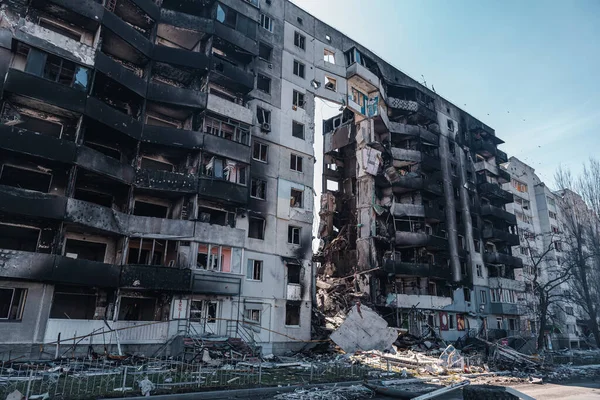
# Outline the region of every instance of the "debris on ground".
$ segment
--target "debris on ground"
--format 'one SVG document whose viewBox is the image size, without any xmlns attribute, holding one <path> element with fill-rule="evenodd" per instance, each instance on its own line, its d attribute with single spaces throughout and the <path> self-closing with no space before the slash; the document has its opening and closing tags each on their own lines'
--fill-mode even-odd
<svg viewBox="0 0 600 400">
<path fill-rule="evenodd" d="M 297 389 L 293 392 L 277 394 L 274 398 L 276 400 L 351 400 L 364 398 L 365 395 L 370 393 L 370 390 L 361 385 L 352 385 L 354 386 L 325 388 Z"/>
</svg>

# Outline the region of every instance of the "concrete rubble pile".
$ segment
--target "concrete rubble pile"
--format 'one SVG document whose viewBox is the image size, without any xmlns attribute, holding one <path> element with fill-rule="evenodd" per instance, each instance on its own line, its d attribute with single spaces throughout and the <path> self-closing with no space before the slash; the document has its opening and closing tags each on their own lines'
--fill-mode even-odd
<svg viewBox="0 0 600 400">
<path fill-rule="evenodd" d="M 371 392 L 370 390 L 361 385 L 352 385 L 354 386 L 341 387 L 302 389 L 297 389 L 293 392 L 289 393 L 282 393 L 275 396 L 273 400 L 344 400 L 361 399 L 365 398 L 365 395 L 369 395 Z"/>
</svg>

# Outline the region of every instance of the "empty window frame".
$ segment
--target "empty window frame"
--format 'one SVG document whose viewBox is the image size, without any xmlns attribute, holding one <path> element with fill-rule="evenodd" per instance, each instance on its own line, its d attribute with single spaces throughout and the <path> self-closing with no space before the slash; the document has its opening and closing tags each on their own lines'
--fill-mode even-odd
<svg viewBox="0 0 600 400">
<path fill-rule="evenodd" d="M 552 219 L 556 219 L 557 217 L 556 213 L 555 213 L 551 211 L 549 211 L 549 217 Z"/>
<path fill-rule="evenodd" d="M 303 50 L 305 50 L 306 46 L 306 37 L 297 31 L 295 31 L 294 36 L 294 45 L 299 48 Z"/>
<path fill-rule="evenodd" d="M 304 192 L 301 190 L 296 189 L 292 188 L 290 191 L 290 207 L 299 208 L 303 208 L 303 198 Z"/>
<path fill-rule="evenodd" d="M 73 62 L 48 53 L 43 52 L 37 49 L 31 48 L 28 54 L 27 61 L 25 68 L 25 72 L 30 73 L 61 84 L 83 91 L 87 90 L 90 79 L 90 70 Z"/>
<path fill-rule="evenodd" d="M 222 23 L 227 26 L 240 32 L 246 36 L 252 39 L 256 38 L 256 28 L 255 21 L 253 21 L 249 18 L 243 15 L 238 13 L 232 9 L 224 5 L 218 4 L 217 7 L 217 15 L 216 17 L 217 21 Z"/>
<path fill-rule="evenodd" d="M 131 321 L 154 321 L 157 316 L 157 301 L 155 298 L 133 297 L 121 297 L 119 309 L 118 320 Z"/>
<path fill-rule="evenodd" d="M 56 138 L 60 138 L 63 131 L 63 125 L 57 122 L 50 121 L 33 116 L 21 113 L 19 114 L 21 122 L 17 125 L 19 129 L 26 129 L 38 133 Z"/>
<path fill-rule="evenodd" d="M 260 25 L 265 29 L 270 32 L 273 32 L 273 19 L 270 17 L 264 14 L 261 14 L 260 19 Z"/>
<path fill-rule="evenodd" d="M 52 179 L 52 175 L 50 174 L 17 167 L 4 164 L 0 170 L 0 184 L 3 185 L 26 189 L 41 192 L 48 193 Z"/>
<path fill-rule="evenodd" d="M 64 286 L 56 286 L 54 292 L 50 314 L 50 318 L 61 319 L 67 319 L 90 320 L 94 319 L 96 308 L 97 294 L 95 289 L 91 288 Z"/>
<path fill-rule="evenodd" d="M 248 145 L 250 137 L 249 126 L 243 125 L 228 119 L 226 120 L 209 116 L 204 118 L 204 132 L 212 135 L 217 136 L 236 142 Z"/>
<path fill-rule="evenodd" d="M 257 119 L 258 123 L 262 126 L 264 124 L 269 124 L 270 126 L 271 120 L 271 112 L 261 107 L 257 107 L 257 112 L 256 110 L 257 115 Z"/>
<path fill-rule="evenodd" d="M 218 314 L 219 302 L 215 301 L 205 300 L 192 300 L 190 310 L 190 320 L 196 322 L 205 322 L 209 324 L 214 324 L 217 322 Z"/>
<path fill-rule="evenodd" d="M 0 321 L 5 320 L 11 320 L 16 321 L 21 320 L 26 299 L 27 289 L 15 288 L 4 288 L 0 288 Z"/>
<path fill-rule="evenodd" d="M 296 302 L 290 302 L 286 302 L 286 306 L 285 325 L 288 326 L 300 326 L 300 314 L 301 310 L 300 303 Z"/>
<path fill-rule="evenodd" d="M 174 172 L 174 165 L 168 162 L 150 157 L 142 156 L 141 162 L 140 164 L 140 168 L 145 169 L 152 170 L 161 171 Z"/>
<path fill-rule="evenodd" d="M 255 141 L 253 145 L 253 156 L 252 154 L 253 159 L 259 161 L 264 162 L 266 163 L 268 159 L 268 145 L 258 142 Z"/>
<path fill-rule="evenodd" d="M 272 51 L 274 49 L 270 46 L 262 42 L 259 42 L 259 58 L 264 60 L 270 62 L 272 58 Z"/>
<path fill-rule="evenodd" d="M 335 64 L 335 52 L 332 51 L 328 49 L 324 49 L 324 61 L 328 63 Z"/>
<path fill-rule="evenodd" d="M 265 234 L 265 219 L 258 217 L 250 217 L 249 222 L 248 237 L 261 240 L 264 240 Z"/>
<path fill-rule="evenodd" d="M 287 265 L 287 283 L 290 284 L 300 284 L 301 282 L 300 277 L 301 279 L 301 266 L 298 264 L 294 264 L 290 263 L 288 264 Z"/>
<path fill-rule="evenodd" d="M 301 227 L 293 226 L 288 226 L 288 243 L 295 245 L 300 245 L 301 243 L 300 237 L 301 235 Z"/>
<path fill-rule="evenodd" d="M 299 91 L 293 90 L 293 106 L 297 107 L 304 108 L 305 104 L 305 95 Z"/>
<path fill-rule="evenodd" d="M 77 259 L 81 259 L 98 262 L 104 262 L 107 247 L 107 243 L 91 242 L 92 241 L 79 240 L 71 238 L 66 238 L 64 253 L 66 257 Z"/>
<path fill-rule="evenodd" d="M 168 216 L 169 207 L 161 204 L 157 204 L 139 200 L 135 200 L 133 214 L 139 216 L 151 217 L 160 218 L 167 218 Z"/>
<path fill-rule="evenodd" d="M 290 161 L 290 169 L 299 172 L 303 172 L 303 159 L 302 157 L 295 154 L 291 154 Z"/>
<path fill-rule="evenodd" d="M 237 254 L 237 250 L 230 247 L 213 244 L 209 244 L 199 243 L 198 248 L 198 252 L 196 268 L 224 272 L 231 272 L 233 257 L 233 253 Z"/>
<path fill-rule="evenodd" d="M 263 262 L 262 260 L 258 260 L 248 259 L 247 266 L 247 271 L 246 278 L 247 280 L 256 281 L 262 281 Z"/>
<path fill-rule="evenodd" d="M 324 84 L 325 89 L 330 90 L 335 92 L 337 89 L 337 83 L 336 79 L 332 78 L 328 76 L 325 76 L 325 86 Z"/>
<path fill-rule="evenodd" d="M 129 243 L 127 261 L 128 264 L 153 265 L 174 266 L 177 262 L 179 242 L 178 241 L 159 239 L 130 238 Z"/>
<path fill-rule="evenodd" d="M 305 130 L 305 125 L 296 121 L 292 121 L 292 136 L 301 139 L 305 140 L 304 128 Z"/>
<path fill-rule="evenodd" d="M 39 18 L 38 24 L 43 28 L 53 31 L 78 42 L 81 41 L 82 33 L 70 28 L 49 19 L 45 18 Z"/>
<path fill-rule="evenodd" d="M 268 94 L 270 94 L 271 86 L 271 79 L 261 74 L 257 74 L 257 89 L 262 91 Z"/>
<path fill-rule="evenodd" d="M 305 64 L 302 63 L 296 60 L 294 60 L 293 63 L 293 74 L 301 78 L 305 78 Z"/>
<path fill-rule="evenodd" d="M 257 199 L 264 200 L 266 199 L 266 189 L 267 183 L 265 180 L 257 178 L 252 178 L 251 183 L 251 191 L 250 196 Z"/>
<path fill-rule="evenodd" d="M 0 248 L 8 250 L 24 251 L 31 252 L 36 252 L 40 235 L 40 229 L 38 228 L 6 224 L 0 223 Z"/>
</svg>

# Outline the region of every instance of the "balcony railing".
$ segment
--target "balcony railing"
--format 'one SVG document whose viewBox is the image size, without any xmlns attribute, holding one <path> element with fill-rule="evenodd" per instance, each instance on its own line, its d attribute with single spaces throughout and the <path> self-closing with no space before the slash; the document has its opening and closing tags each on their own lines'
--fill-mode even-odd
<svg viewBox="0 0 600 400">
<path fill-rule="evenodd" d="M 520 244 L 519 237 L 517 234 L 512 234 L 506 231 L 494 228 L 486 227 L 483 230 L 483 238 L 495 242 L 505 242 L 511 246 L 516 246 Z"/>
<path fill-rule="evenodd" d="M 505 221 L 509 224 L 514 225 L 517 223 L 515 215 L 501 208 L 488 204 L 481 206 L 481 215 L 485 217 L 489 217 Z"/>
<path fill-rule="evenodd" d="M 506 254 L 497 252 L 487 252 L 483 254 L 483 259 L 485 263 L 494 264 L 501 264 L 512 267 L 517 268 L 523 268 L 523 262 L 521 258 Z"/>
<path fill-rule="evenodd" d="M 496 199 L 501 201 L 505 203 L 509 203 L 513 202 L 513 195 L 509 192 L 502 189 L 498 184 L 486 182 L 479 185 L 479 191 L 484 194 L 494 197 Z"/>
</svg>

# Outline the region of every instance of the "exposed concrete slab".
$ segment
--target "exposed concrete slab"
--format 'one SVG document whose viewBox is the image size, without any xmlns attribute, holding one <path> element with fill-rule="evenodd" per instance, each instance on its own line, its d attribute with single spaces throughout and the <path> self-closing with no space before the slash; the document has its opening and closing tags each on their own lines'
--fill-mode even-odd
<svg viewBox="0 0 600 400">
<path fill-rule="evenodd" d="M 397 329 L 389 328 L 387 322 L 375 312 L 369 308 L 363 305 L 355 305 L 348 314 L 343 324 L 330 336 L 331 340 L 343 349 L 346 353 L 353 353 L 359 350 L 378 350 L 383 351 L 391 348 L 391 346 L 398 337 Z"/>
</svg>

